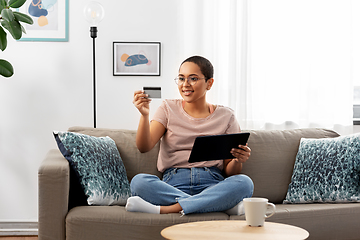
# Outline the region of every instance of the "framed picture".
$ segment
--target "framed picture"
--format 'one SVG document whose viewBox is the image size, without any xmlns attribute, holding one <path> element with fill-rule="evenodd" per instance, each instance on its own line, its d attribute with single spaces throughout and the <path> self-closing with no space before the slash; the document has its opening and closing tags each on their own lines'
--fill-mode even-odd
<svg viewBox="0 0 360 240">
<path fill-rule="evenodd" d="M 160 58 L 161 46 L 160 42 L 113 42 L 113 76 L 160 76 Z"/>
<path fill-rule="evenodd" d="M 28 15 L 32 18 L 34 22 L 33 25 L 23 24 L 26 32 L 19 41 L 44 41 L 67 42 L 69 35 L 68 29 L 69 9 L 68 0 L 27 0 L 23 6 L 18 9 L 19 11 Z"/>
</svg>

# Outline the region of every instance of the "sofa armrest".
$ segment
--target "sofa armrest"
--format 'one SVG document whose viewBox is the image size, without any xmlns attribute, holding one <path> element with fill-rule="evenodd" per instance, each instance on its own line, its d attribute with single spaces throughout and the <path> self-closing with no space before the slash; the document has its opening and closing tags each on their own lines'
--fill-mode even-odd
<svg viewBox="0 0 360 240">
<path fill-rule="evenodd" d="M 65 240 L 65 220 L 68 210 L 69 188 L 69 180 L 70 176 L 69 163 L 62 155 L 58 149 L 54 149 L 49 151 L 44 160 L 41 164 L 38 171 L 39 203 L 39 231 L 38 229 L 39 240 Z"/>
</svg>

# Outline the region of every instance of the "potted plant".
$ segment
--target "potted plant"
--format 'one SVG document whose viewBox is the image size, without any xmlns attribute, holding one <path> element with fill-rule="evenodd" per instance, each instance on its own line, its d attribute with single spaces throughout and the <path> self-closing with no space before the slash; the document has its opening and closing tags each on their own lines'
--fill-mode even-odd
<svg viewBox="0 0 360 240">
<path fill-rule="evenodd" d="M 18 12 L 16 9 L 21 7 L 27 0 L 0 0 L 0 13 L 1 11 L 0 20 L 1 24 L 0 29 L 0 48 L 3 52 L 7 46 L 7 34 L 4 29 L 8 31 L 15 40 L 19 40 L 22 36 L 22 33 L 26 33 L 24 28 L 20 22 L 25 23 L 32 25 L 33 21 L 31 17 L 25 14 Z M 12 65 L 7 61 L 3 59 L 0 59 L 0 75 L 5 77 L 9 77 L 13 75 L 14 71 Z"/>
</svg>

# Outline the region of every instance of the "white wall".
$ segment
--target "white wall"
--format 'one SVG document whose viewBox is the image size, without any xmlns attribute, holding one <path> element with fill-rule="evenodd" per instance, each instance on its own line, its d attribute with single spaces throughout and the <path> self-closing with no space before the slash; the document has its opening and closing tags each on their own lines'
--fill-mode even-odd
<svg viewBox="0 0 360 240">
<path fill-rule="evenodd" d="M 0 221 L 37 220 L 37 171 L 48 150 L 57 147 L 52 134 L 52 130 L 66 130 L 73 125 L 93 127 L 92 80 L 92 40 L 89 35 L 89 26 L 83 17 L 83 8 L 88 1 L 69 1 L 69 42 L 17 42 L 9 38 L 8 48 L 0 56 L 12 63 L 15 69 L 15 75 L 8 79 L 0 77 Z M 136 129 L 139 115 L 132 103 L 133 92 L 143 86 L 161 86 L 163 98 L 171 98 L 178 97 L 177 89 L 172 79 L 176 76 L 179 65 L 186 56 L 181 53 L 177 39 L 178 1 L 158 0 L 149 1 L 145 0 L 120 1 L 98 0 L 105 8 L 106 16 L 99 26 L 96 42 L 97 72 L 97 127 Z M 112 45 L 114 41 L 161 41 L 161 77 L 128 77 L 112 76 Z M 152 103 L 154 110 L 160 102 L 159 100 Z"/>
</svg>

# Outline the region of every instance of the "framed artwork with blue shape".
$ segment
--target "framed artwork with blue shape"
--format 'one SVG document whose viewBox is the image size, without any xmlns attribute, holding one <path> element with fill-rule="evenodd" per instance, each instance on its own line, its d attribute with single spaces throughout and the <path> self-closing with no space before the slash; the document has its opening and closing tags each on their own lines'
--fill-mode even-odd
<svg viewBox="0 0 360 240">
<path fill-rule="evenodd" d="M 159 42 L 113 42 L 113 76 L 160 76 L 160 67 L 161 63 L 160 61 L 161 43 Z"/>
<path fill-rule="evenodd" d="M 23 6 L 18 9 L 19 11 L 28 15 L 33 19 L 34 25 L 25 25 L 24 27 L 26 32 L 23 36 L 19 41 L 40 41 L 67 42 L 69 38 L 68 22 L 69 16 L 69 5 L 68 0 L 27 0 Z"/>
</svg>

